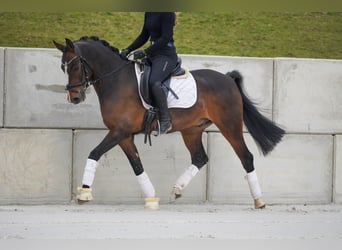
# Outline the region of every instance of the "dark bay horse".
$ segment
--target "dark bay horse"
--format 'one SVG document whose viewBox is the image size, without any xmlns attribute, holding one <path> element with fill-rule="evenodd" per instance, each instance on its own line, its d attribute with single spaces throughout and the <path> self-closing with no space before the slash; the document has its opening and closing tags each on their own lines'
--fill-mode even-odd
<svg viewBox="0 0 342 250">
<path fill-rule="evenodd" d="M 70 102 L 76 104 L 85 100 L 86 87 L 93 85 L 98 96 L 103 121 L 109 131 L 101 143 L 91 151 L 87 160 L 83 177 L 83 186 L 79 189 L 78 200 L 87 201 L 92 199 L 91 186 L 93 182 L 98 161 L 102 155 L 118 144 L 126 155 L 133 169 L 142 190 L 146 198 L 146 207 L 153 209 L 158 208 L 158 202 L 153 185 L 144 170 L 134 142 L 134 135 L 141 133 L 144 116 L 146 110 L 142 104 L 138 91 L 134 62 L 122 59 L 119 54 L 119 50 L 111 46 L 107 42 L 94 37 L 84 37 L 74 42 L 67 38 L 65 45 L 53 41 L 55 45 L 62 53 L 62 68 L 68 75 L 68 82 L 66 88 Z M 262 201 L 260 187 L 253 163 L 253 156 L 246 146 L 243 136 L 243 122 L 264 155 L 270 152 L 282 138 L 285 131 L 261 114 L 244 93 L 242 85 L 242 75 L 237 71 L 224 74 L 208 69 L 190 71 L 197 84 L 197 100 L 191 108 L 170 108 L 169 112 L 172 120 L 172 129 L 170 133 L 180 131 L 185 144 L 191 155 L 191 164 L 175 183 L 172 193 L 173 198 L 179 198 L 183 190 L 202 167 L 207 163 L 208 159 L 202 143 L 202 133 L 210 125 L 214 123 L 231 145 L 239 158 L 245 170 L 250 191 L 256 208 L 263 208 L 266 204 Z M 151 126 L 156 128 L 156 121 Z"/>
</svg>

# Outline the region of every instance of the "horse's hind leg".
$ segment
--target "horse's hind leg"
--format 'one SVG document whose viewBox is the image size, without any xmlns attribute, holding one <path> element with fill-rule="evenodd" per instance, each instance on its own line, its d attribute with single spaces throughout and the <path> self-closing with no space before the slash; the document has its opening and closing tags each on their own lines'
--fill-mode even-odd
<svg viewBox="0 0 342 250">
<path fill-rule="evenodd" d="M 262 197 L 261 190 L 256 172 L 254 168 L 253 157 L 252 153 L 248 149 L 244 140 L 242 130 L 242 120 L 234 119 L 232 119 L 233 122 L 227 123 L 226 122 L 227 126 L 223 126 L 219 124 L 216 124 L 225 138 L 229 141 L 240 160 L 244 168 L 247 173 L 246 177 L 252 197 L 253 197 L 254 201 L 255 208 L 264 208 L 265 204 L 260 197 Z"/>
<path fill-rule="evenodd" d="M 173 200 L 181 197 L 181 191 L 185 189 L 192 179 L 205 164 L 207 163 L 208 159 L 202 143 L 202 135 L 203 129 L 197 128 L 189 129 L 185 131 L 181 131 L 182 136 L 185 144 L 191 155 L 191 165 L 185 169 L 184 173 L 177 179 L 175 183 L 172 191 L 172 195 L 171 199 Z"/>
<path fill-rule="evenodd" d="M 132 135 L 131 137 L 128 138 L 121 141 L 120 141 L 119 145 L 122 149 L 126 155 L 130 163 L 137 178 L 137 180 L 145 197 L 145 208 L 155 210 L 159 208 L 159 198 L 155 197 L 155 191 L 154 187 L 145 171 L 143 167 L 136 147 L 134 143 L 134 139 Z"/>
</svg>

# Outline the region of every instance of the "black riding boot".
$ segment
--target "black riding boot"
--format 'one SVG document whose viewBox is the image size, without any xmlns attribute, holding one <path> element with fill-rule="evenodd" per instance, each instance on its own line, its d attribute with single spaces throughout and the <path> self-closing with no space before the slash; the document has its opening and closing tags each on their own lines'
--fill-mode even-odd
<svg viewBox="0 0 342 250">
<path fill-rule="evenodd" d="M 172 126 L 170 118 L 168 112 L 168 107 L 167 102 L 166 95 L 163 89 L 162 88 L 161 83 L 157 84 L 154 84 L 153 88 L 152 89 L 153 94 L 156 104 L 157 108 L 159 108 L 160 114 L 160 120 L 159 118 L 160 124 L 160 129 L 159 134 L 164 134 L 171 130 Z"/>
</svg>

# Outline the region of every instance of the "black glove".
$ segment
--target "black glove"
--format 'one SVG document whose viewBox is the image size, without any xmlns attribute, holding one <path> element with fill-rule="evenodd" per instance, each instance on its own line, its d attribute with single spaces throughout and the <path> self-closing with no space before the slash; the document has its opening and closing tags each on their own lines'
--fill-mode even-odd
<svg viewBox="0 0 342 250">
<path fill-rule="evenodd" d="M 120 57 L 123 59 L 127 60 L 127 55 L 128 57 L 129 51 L 127 49 L 123 49 L 120 53 Z"/>
<path fill-rule="evenodd" d="M 133 54 L 133 59 L 136 60 L 142 59 L 146 57 L 146 52 L 143 50 L 137 50 L 139 51 L 135 51 Z"/>
</svg>

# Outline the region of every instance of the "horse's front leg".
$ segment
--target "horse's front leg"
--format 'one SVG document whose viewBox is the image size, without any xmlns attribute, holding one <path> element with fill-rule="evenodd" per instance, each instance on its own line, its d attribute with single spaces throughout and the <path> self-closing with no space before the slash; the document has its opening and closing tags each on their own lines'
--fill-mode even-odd
<svg viewBox="0 0 342 250">
<path fill-rule="evenodd" d="M 98 161 L 102 155 L 112 148 L 118 144 L 118 142 L 124 139 L 123 133 L 116 131 L 109 131 L 108 133 L 98 146 L 93 149 L 89 155 L 85 166 L 82 183 L 82 188 L 78 188 L 77 200 L 80 202 L 84 202 L 89 201 L 93 199 L 91 192 L 91 187 L 93 183 L 95 176 L 96 169 L 98 165 Z"/>
<path fill-rule="evenodd" d="M 134 137 L 132 136 L 130 137 L 125 139 L 121 141 L 120 142 L 119 144 L 122 149 L 126 155 L 130 163 L 137 178 L 137 180 L 143 193 L 145 197 L 145 208 L 154 210 L 159 209 L 159 198 L 155 196 L 155 189 L 143 167 L 136 147 L 134 143 Z"/>
</svg>

